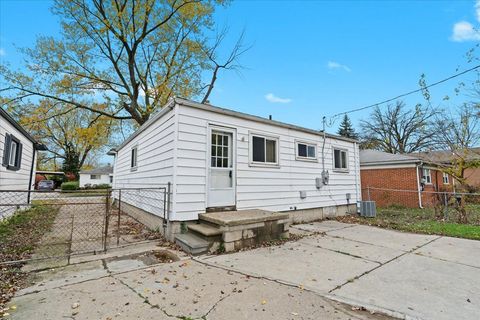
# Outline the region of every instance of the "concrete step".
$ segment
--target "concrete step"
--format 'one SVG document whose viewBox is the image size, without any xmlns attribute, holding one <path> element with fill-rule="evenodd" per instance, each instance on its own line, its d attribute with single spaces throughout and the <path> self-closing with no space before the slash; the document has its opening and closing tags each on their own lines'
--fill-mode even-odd
<svg viewBox="0 0 480 320">
<path fill-rule="evenodd" d="M 193 255 L 199 255 L 207 252 L 209 247 L 209 242 L 205 240 L 198 236 L 191 233 L 186 233 L 184 234 L 179 234 L 175 235 L 175 241 L 184 251 Z"/>
<path fill-rule="evenodd" d="M 222 231 L 217 227 L 213 225 L 204 223 L 197 223 L 199 224 L 194 224 L 188 225 L 188 229 L 205 237 L 212 237 L 222 235 Z"/>
</svg>

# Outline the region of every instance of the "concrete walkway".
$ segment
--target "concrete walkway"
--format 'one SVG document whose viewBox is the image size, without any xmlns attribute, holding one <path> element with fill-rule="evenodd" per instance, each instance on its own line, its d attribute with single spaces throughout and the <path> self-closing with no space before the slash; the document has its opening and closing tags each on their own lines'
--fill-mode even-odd
<svg viewBox="0 0 480 320">
<path fill-rule="evenodd" d="M 283 285 L 276 282 L 233 272 L 192 260 L 178 252 L 181 259 L 175 262 L 149 265 L 149 255 L 141 254 L 91 261 L 56 269 L 36 273 L 31 286 L 17 293 L 16 297 L 11 301 L 8 319 L 101 319 L 105 320 L 122 319 L 206 319 L 212 320 L 231 319 L 334 319 L 344 320 L 351 319 L 389 319 L 382 315 L 373 314 L 326 298 L 300 287 Z"/>
<path fill-rule="evenodd" d="M 115 258 L 111 253 L 100 260 L 83 259 L 83 263 L 36 273 L 31 286 L 19 292 L 11 303 L 11 319 L 170 319 L 175 318 L 196 319 L 388 319 L 380 311 L 399 318 L 416 319 L 477 319 L 480 312 L 480 242 L 443 237 L 403 233 L 365 226 L 343 224 L 333 221 L 293 226 L 292 231 L 309 235 L 300 240 L 282 245 L 223 255 L 198 257 L 194 260 L 177 252 L 180 261 L 169 263 L 155 263 L 148 254 L 129 255 Z M 363 307 L 374 313 L 362 311 Z"/>
<path fill-rule="evenodd" d="M 480 241 L 404 233 L 366 226 L 344 224 L 333 221 L 299 225 L 292 228 L 295 232 L 312 235 L 295 242 L 291 242 L 282 246 L 263 248 L 227 255 L 208 257 L 202 257 L 202 261 L 231 270 L 267 278 L 277 282 L 300 286 L 325 297 L 389 314 L 398 318 L 423 319 L 478 319 L 480 314 Z"/>
</svg>

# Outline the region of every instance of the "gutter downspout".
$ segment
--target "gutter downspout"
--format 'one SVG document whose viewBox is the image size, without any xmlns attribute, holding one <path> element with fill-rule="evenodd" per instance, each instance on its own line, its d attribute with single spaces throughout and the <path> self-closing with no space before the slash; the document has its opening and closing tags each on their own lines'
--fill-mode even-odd
<svg viewBox="0 0 480 320">
<path fill-rule="evenodd" d="M 421 188 L 419 176 L 419 167 L 423 165 L 423 164 L 421 161 L 419 165 L 418 163 L 416 166 L 416 172 L 417 184 L 418 196 L 419 208 L 423 209 L 422 202 Z"/>
<path fill-rule="evenodd" d="M 355 176 L 355 184 L 356 202 L 357 209 L 358 211 L 359 194 L 358 185 L 359 185 L 358 181 L 357 172 L 357 142 L 354 142 L 354 154 L 355 172 L 354 170 Z"/>
<path fill-rule="evenodd" d="M 34 143 L 33 146 L 32 160 L 31 164 L 30 173 L 29 182 L 27 199 L 27 203 L 30 204 L 31 194 L 32 185 L 33 175 L 34 168 L 37 151 L 37 150 Z"/>
</svg>

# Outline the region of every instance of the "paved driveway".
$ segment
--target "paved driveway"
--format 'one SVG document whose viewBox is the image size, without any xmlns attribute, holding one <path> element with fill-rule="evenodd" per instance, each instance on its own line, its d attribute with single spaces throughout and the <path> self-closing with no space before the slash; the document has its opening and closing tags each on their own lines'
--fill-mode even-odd
<svg viewBox="0 0 480 320">
<path fill-rule="evenodd" d="M 332 220 L 319 223 L 296 225 L 292 231 L 312 234 L 296 242 L 290 242 L 283 246 L 264 248 L 232 254 L 201 258 L 208 263 L 248 274 L 265 277 L 280 282 L 300 286 L 335 300 L 363 306 L 373 310 L 380 310 L 401 318 L 409 317 L 423 319 L 480 319 L 480 241 L 404 233 L 366 226 L 343 224 Z"/>
</svg>

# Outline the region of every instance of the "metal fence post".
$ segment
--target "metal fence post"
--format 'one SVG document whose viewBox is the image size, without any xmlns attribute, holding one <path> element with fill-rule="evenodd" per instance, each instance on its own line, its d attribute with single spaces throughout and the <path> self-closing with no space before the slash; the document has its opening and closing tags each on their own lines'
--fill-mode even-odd
<svg viewBox="0 0 480 320">
<path fill-rule="evenodd" d="M 103 248 L 105 252 L 107 250 L 108 240 L 108 228 L 109 224 L 110 208 L 110 204 L 111 190 L 107 190 L 106 198 L 105 211 L 105 219 L 104 238 L 104 243 Z"/>
<path fill-rule="evenodd" d="M 117 226 L 117 242 L 116 240 L 117 246 L 119 245 L 120 233 L 120 222 L 121 206 L 122 196 L 121 198 L 122 192 L 121 188 L 120 190 L 119 188 L 119 198 L 118 209 Z"/>
<path fill-rule="evenodd" d="M 448 205 L 447 194 L 445 191 L 444 196 L 444 220 L 446 221 L 448 218 Z"/>
</svg>

